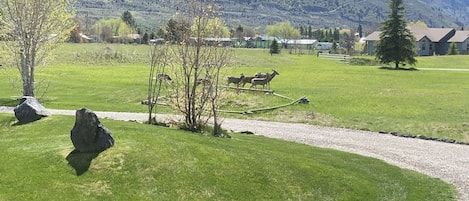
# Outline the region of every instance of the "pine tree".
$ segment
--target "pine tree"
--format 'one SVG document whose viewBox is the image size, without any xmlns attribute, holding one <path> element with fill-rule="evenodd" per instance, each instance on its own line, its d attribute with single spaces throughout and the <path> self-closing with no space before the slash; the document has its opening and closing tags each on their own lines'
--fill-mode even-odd
<svg viewBox="0 0 469 201">
<path fill-rule="evenodd" d="M 363 36 L 363 29 L 361 24 L 359 24 L 358 28 L 357 32 L 358 30 L 359 36 L 361 39 Z"/>
<path fill-rule="evenodd" d="M 456 43 L 451 43 L 448 53 L 448 55 L 457 55 L 459 54 L 458 49 L 456 45 Z"/>
<path fill-rule="evenodd" d="M 389 4 L 391 11 L 388 17 L 387 21 L 383 22 L 382 27 L 382 32 L 380 35 L 380 40 L 377 45 L 376 58 L 381 62 L 386 64 L 393 63 L 395 64 L 395 69 L 399 68 L 399 64 L 407 63 L 413 65 L 417 62 L 415 58 L 416 54 L 415 47 L 415 39 L 410 31 L 407 27 L 407 22 L 405 19 L 404 12 L 405 8 L 402 6 L 403 0 L 391 0 Z"/>
<path fill-rule="evenodd" d="M 275 38 L 272 42 L 270 49 L 270 53 L 271 55 L 275 54 L 279 54 L 280 52 L 280 48 L 278 43 L 276 39 Z"/>
<path fill-rule="evenodd" d="M 125 11 L 122 15 L 121 18 L 127 25 L 134 29 L 136 29 L 136 22 L 132 15 L 129 11 Z"/>
</svg>

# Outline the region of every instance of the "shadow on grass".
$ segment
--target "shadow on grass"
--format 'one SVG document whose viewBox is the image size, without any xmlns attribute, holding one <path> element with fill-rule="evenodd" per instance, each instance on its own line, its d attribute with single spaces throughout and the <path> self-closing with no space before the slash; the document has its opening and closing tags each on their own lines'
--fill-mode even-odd
<svg viewBox="0 0 469 201">
<path fill-rule="evenodd" d="M 4 119 L 0 121 L 0 127 L 5 127 L 16 126 L 18 122 L 17 121 L 16 117 L 12 117 L 10 118 Z"/>
<path fill-rule="evenodd" d="M 398 67 L 400 68 L 390 67 L 383 67 L 385 66 L 381 67 L 378 69 L 385 70 L 393 70 L 408 71 L 418 71 L 418 69 L 416 68 L 410 67 L 412 68 L 406 68 Z"/>
<path fill-rule="evenodd" d="M 70 152 L 66 158 L 66 159 L 71 167 L 72 166 L 75 170 L 78 177 L 79 176 L 86 172 L 89 168 L 92 160 L 98 156 L 101 152 L 80 152 L 80 151 L 76 149 L 71 152 Z"/>
</svg>

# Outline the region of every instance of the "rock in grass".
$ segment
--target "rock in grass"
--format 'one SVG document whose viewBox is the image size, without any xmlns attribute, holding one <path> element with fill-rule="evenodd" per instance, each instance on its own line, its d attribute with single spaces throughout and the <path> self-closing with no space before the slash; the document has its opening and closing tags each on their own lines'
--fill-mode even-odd
<svg viewBox="0 0 469 201">
<path fill-rule="evenodd" d="M 18 119 L 19 123 L 24 124 L 33 122 L 38 120 L 44 117 L 50 116 L 50 112 L 45 109 L 34 97 L 30 96 L 23 96 L 20 101 L 20 104 L 14 108 L 15 117 Z"/>
<path fill-rule="evenodd" d="M 85 108 L 83 108 L 76 111 L 76 120 L 74 126 L 71 131 L 71 140 L 74 146 L 78 151 L 83 152 L 101 152 L 114 145 L 114 139 L 112 134 L 105 126 L 101 124 L 96 114 L 90 110 Z"/>
</svg>

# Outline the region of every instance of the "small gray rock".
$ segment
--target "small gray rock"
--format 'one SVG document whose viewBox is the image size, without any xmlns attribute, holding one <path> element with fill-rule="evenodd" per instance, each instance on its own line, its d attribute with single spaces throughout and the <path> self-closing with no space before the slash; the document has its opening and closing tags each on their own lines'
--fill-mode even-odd
<svg viewBox="0 0 469 201">
<path fill-rule="evenodd" d="M 78 151 L 83 152 L 100 152 L 106 150 L 114 145 L 114 139 L 111 132 L 103 125 L 100 122 L 96 114 L 90 110 L 85 108 L 76 111 L 76 119 L 75 124 L 71 131 L 71 139 L 74 146 Z"/>
<path fill-rule="evenodd" d="M 46 108 L 41 105 L 34 97 L 30 96 L 23 96 L 20 100 L 20 104 L 14 108 L 15 117 L 16 117 L 21 124 L 24 124 L 33 122 L 38 120 L 44 117 L 50 116 L 50 112 L 46 110 Z"/>
</svg>

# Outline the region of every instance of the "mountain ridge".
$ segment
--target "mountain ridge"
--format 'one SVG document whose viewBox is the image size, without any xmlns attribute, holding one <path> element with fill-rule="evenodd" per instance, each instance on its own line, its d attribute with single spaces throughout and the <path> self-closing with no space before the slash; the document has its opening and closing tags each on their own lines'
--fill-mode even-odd
<svg viewBox="0 0 469 201">
<path fill-rule="evenodd" d="M 219 6 L 222 17 L 229 27 L 235 27 L 239 25 L 262 29 L 262 27 L 283 21 L 289 21 L 296 26 L 311 26 L 315 28 L 332 27 L 355 28 L 360 24 L 367 30 L 375 30 L 379 28 L 381 22 L 387 18 L 388 8 L 388 2 L 383 2 L 379 0 L 292 0 L 288 1 L 282 0 L 220 0 L 216 1 Z M 106 18 L 119 17 L 125 11 L 130 11 L 137 21 L 138 25 L 148 31 L 155 31 L 168 20 L 175 15 L 177 9 L 182 5 L 184 1 L 158 0 L 76 0 L 75 4 L 79 17 L 90 23 Z M 469 24 L 469 1 L 461 0 L 418 0 L 416 1 L 404 1 L 408 21 L 423 21 L 430 27 L 462 27 Z"/>
</svg>

